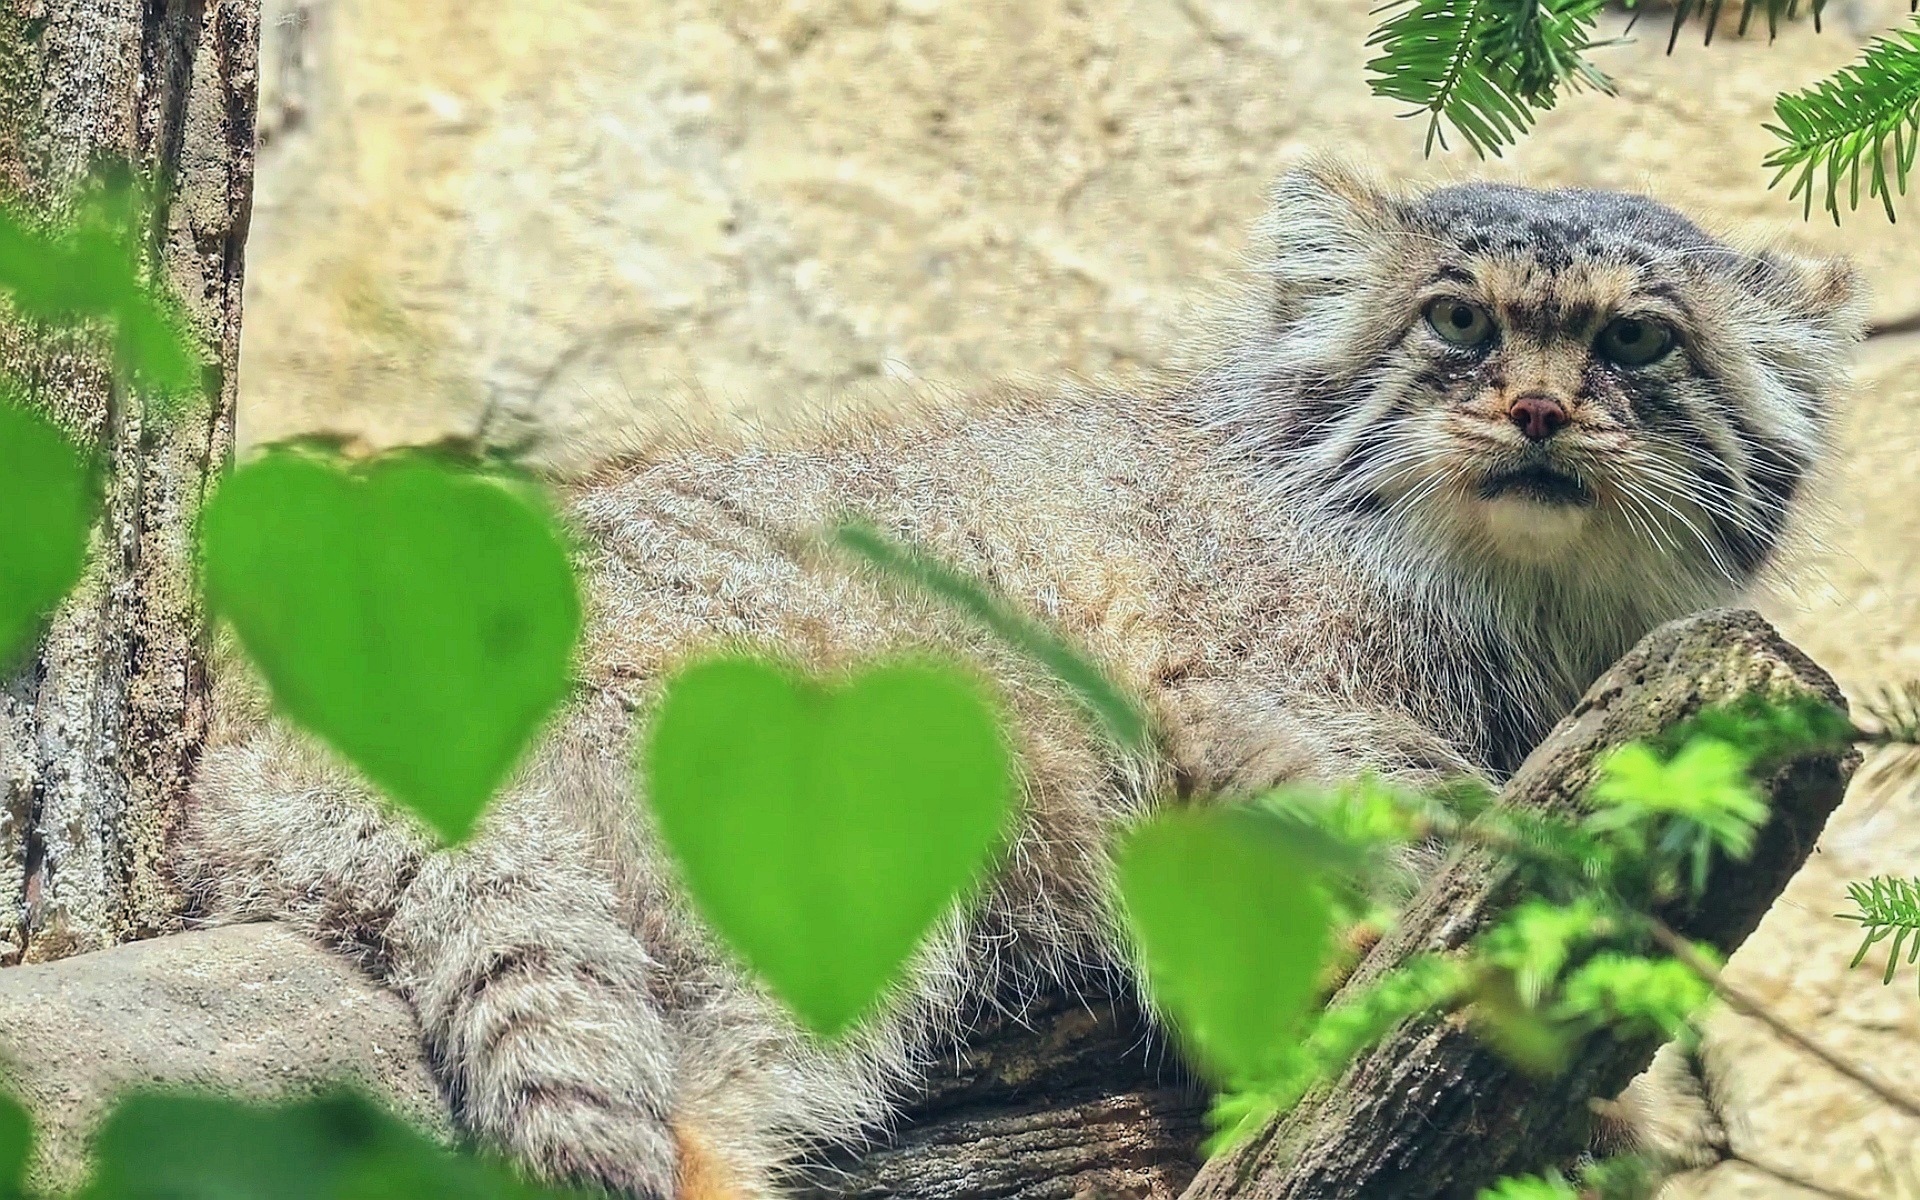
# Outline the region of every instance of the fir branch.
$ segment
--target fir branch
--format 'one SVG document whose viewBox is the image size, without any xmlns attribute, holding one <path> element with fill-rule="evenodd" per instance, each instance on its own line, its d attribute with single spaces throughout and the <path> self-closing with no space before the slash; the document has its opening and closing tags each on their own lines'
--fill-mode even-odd
<svg viewBox="0 0 1920 1200">
<path fill-rule="evenodd" d="M 1775 1181 L 1828 1200 L 1884 1200 L 1884 1197 L 1876 1197 L 1828 1184 L 1788 1168 L 1753 1157 L 1743 1152 L 1736 1153 L 1728 1152 L 1719 1161 L 1742 1167 Z"/>
<path fill-rule="evenodd" d="M 1664 757 L 1671 758 L 1696 738 L 1711 738 L 1737 747 L 1751 759 L 1750 771 L 1759 778 L 1790 759 L 1814 752 L 1839 752 L 1856 739 L 1858 732 L 1842 709 L 1823 699 L 1804 697 L 1782 703 L 1749 695 L 1733 702 L 1709 706 L 1655 738 L 1651 744 Z"/>
<path fill-rule="evenodd" d="M 1820 1183 L 1794 1170 L 1756 1157 L 1734 1144 L 1733 1134 L 1737 1126 L 1727 1113 L 1721 1089 L 1709 1070 L 1703 1046 L 1697 1045 L 1682 1047 L 1683 1062 L 1696 1095 L 1704 1111 L 1704 1148 L 1713 1155 L 1712 1162 L 1738 1165 L 1774 1180 L 1830 1200 L 1889 1200 L 1884 1196 L 1878 1198 Z M 1869 1145 L 1886 1170 L 1875 1142 L 1870 1140 Z M 1693 1162 L 1687 1168 L 1696 1169 L 1702 1164 Z"/>
<path fill-rule="evenodd" d="M 1432 954 L 1417 956 L 1323 1011 L 1314 1020 L 1301 1042 L 1291 1048 L 1275 1078 L 1249 1082 L 1216 1098 L 1206 1118 L 1213 1131 L 1202 1150 L 1209 1157 L 1231 1147 L 1269 1121 L 1291 1109 L 1311 1089 L 1337 1076 L 1349 1063 L 1402 1021 L 1452 1007 L 1464 997 L 1471 978 L 1465 965 L 1453 959 Z"/>
<path fill-rule="evenodd" d="M 1875 745 L 1897 745 L 1920 746 L 1920 680 L 1911 680 L 1899 686 L 1882 688 L 1876 699 L 1863 705 L 1863 710 L 1877 723 L 1878 729 L 1863 732 L 1862 741 Z"/>
<path fill-rule="evenodd" d="M 1562 990 L 1561 1008 L 1566 1019 L 1579 1018 L 1612 1031 L 1645 1030 L 1684 1044 L 1697 1038 L 1697 1017 L 1714 995 L 1713 986 L 1680 961 L 1603 951 L 1567 978 Z M 1694 951 L 1709 961 L 1699 946 Z"/>
<path fill-rule="evenodd" d="M 1796 19 L 1802 6 L 1801 0 L 1741 0 L 1737 35 L 1744 37 L 1747 33 L 1756 10 L 1763 11 L 1766 17 L 1769 41 L 1776 38 L 1781 21 Z M 1727 0 L 1677 0 L 1669 38 L 1668 53 L 1672 53 L 1682 28 L 1690 18 L 1703 14 L 1705 18 L 1704 44 L 1711 44 Z M 1812 0 L 1806 5 L 1814 22 L 1817 33 L 1821 27 L 1821 19 L 1827 0 Z"/>
<path fill-rule="evenodd" d="M 1505 1178 L 1489 1188 L 1481 1189 L 1476 1200 L 1581 1200 L 1581 1192 L 1557 1170 L 1543 1175 Z"/>
<path fill-rule="evenodd" d="M 1863 159 L 1867 160 L 1868 196 L 1880 198 L 1889 222 L 1895 219 L 1893 192 L 1896 186 L 1903 196 L 1920 138 L 1920 23 L 1874 41 L 1858 62 L 1800 92 L 1781 94 L 1774 108 L 1778 123 L 1766 126 L 1782 143 L 1762 163 L 1776 172 L 1769 187 L 1795 176 L 1790 196 L 1801 199 L 1809 217 L 1819 176 L 1824 176 L 1825 208 L 1839 223 L 1839 199 L 1844 179 L 1851 211 L 1859 208 Z"/>
<path fill-rule="evenodd" d="M 1658 890 L 1672 892 L 1677 884 L 1666 882 L 1680 862 L 1691 864 L 1686 886 L 1693 896 L 1702 894 L 1714 852 L 1739 861 L 1749 856 L 1768 811 L 1747 777 L 1753 759 L 1744 749 L 1713 737 L 1696 736 L 1664 762 L 1654 749 L 1640 742 L 1621 747 L 1601 763 L 1601 778 L 1590 795 L 1595 806 L 1585 823 L 1589 831 L 1632 839 L 1645 836 L 1654 854 L 1637 856 L 1657 868 L 1653 876 Z"/>
<path fill-rule="evenodd" d="M 1590 898 L 1570 905 L 1557 905 L 1541 900 L 1522 901 L 1503 921 L 1482 935 L 1474 944 L 1478 958 L 1509 973 L 1520 1001 L 1529 1008 L 1538 1007 L 1574 955 L 1588 944 L 1615 933 L 1617 924 L 1604 905 Z"/>
<path fill-rule="evenodd" d="M 1562 89 L 1586 86 L 1611 93 L 1613 84 L 1584 58 L 1586 52 L 1604 44 L 1591 37 L 1603 0 L 1390 0 L 1375 12 L 1392 14 L 1370 35 L 1367 45 L 1381 50 L 1367 65 L 1374 94 L 1406 102 L 1430 116 L 1426 152 L 1438 141 L 1445 148 L 1442 121 L 1458 132 L 1478 155 L 1497 154 L 1529 130 L 1538 114 L 1553 107 Z"/>
<path fill-rule="evenodd" d="M 1864 882 L 1849 883 L 1848 894 L 1858 912 L 1836 914 L 1840 919 L 1853 921 L 1863 926 L 1863 941 L 1848 967 L 1857 968 L 1874 945 L 1891 937 L 1882 983 L 1890 984 L 1896 974 L 1903 946 L 1911 935 L 1907 960 L 1910 965 L 1920 959 L 1920 880 L 1875 876 Z"/>
<path fill-rule="evenodd" d="M 1878 696 L 1860 706 L 1867 718 L 1865 725 L 1855 727 L 1852 732 L 1854 740 L 1869 751 L 1866 765 L 1857 777 L 1857 791 L 1889 795 L 1908 789 L 1920 775 L 1920 680 L 1911 680 L 1898 686 L 1882 688 Z"/>
<path fill-rule="evenodd" d="M 1480 1191 L 1476 1200 L 1644 1200 L 1654 1194 L 1666 1173 L 1657 1167 L 1649 1157 L 1638 1155 L 1624 1155 L 1588 1163 L 1578 1172 L 1577 1183 L 1556 1169 L 1534 1176 L 1508 1178 Z"/>
</svg>

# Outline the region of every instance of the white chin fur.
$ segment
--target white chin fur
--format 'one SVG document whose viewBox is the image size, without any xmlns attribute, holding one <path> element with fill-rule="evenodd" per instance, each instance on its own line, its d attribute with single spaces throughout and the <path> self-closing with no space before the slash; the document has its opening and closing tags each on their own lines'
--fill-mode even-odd
<svg viewBox="0 0 1920 1200">
<path fill-rule="evenodd" d="M 1503 496 L 1495 499 L 1474 502 L 1490 542 L 1502 554 L 1520 561 L 1541 562 L 1561 557 L 1576 545 L 1588 522 L 1590 510 L 1584 506 L 1550 504 L 1515 496 Z"/>
</svg>

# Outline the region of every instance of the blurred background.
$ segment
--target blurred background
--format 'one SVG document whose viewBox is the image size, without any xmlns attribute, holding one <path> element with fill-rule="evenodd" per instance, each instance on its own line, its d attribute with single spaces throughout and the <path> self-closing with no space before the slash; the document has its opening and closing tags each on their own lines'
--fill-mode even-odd
<svg viewBox="0 0 1920 1200">
<path fill-rule="evenodd" d="M 1736 37 L 1727 19 L 1708 47 L 1694 25 L 1667 56 L 1668 9 L 1653 3 L 1628 43 L 1597 52 L 1621 94 L 1571 96 L 1504 160 L 1422 153 L 1426 122 L 1367 92 L 1365 35 L 1377 19 L 1360 0 L 557 0 L 502 5 L 461 0 L 267 0 L 258 189 L 249 253 L 239 419 L 242 446 L 323 431 L 373 447 L 472 436 L 561 464 L 587 459 L 621 429 L 687 412 L 777 411 L 917 384 L 962 388 L 989 378 L 1151 377 L 1182 362 L 1212 299 L 1243 282 L 1249 230 L 1273 176 L 1311 150 L 1331 146 L 1407 180 L 1471 176 L 1646 190 L 1717 228 L 1852 254 L 1870 282 L 1881 333 L 1862 350 L 1821 547 L 1783 568 L 1764 607 L 1857 698 L 1920 673 L 1920 335 L 1897 331 L 1920 311 L 1920 196 L 1894 226 L 1872 205 L 1834 225 L 1765 185 L 1772 99 L 1852 61 L 1870 37 L 1907 18 L 1902 0 L 1834 0 L 1823 22 Z M 1843 1050 L 1920 1092 L 1920 996 L 1865 969 L 1849 972 L 1854 927 L 1836 920 L 1848 878 L 1920 871 L 1920 798 L 1895 787 L 1856 787 L 1809 867 L 1735 961 L 1735 979 Z M 1834 1185 L 1888 1196 L 1874 1149 L 1908 1166 L 1916 1131 L 1746 1022 L 1724 1015 L 1713 1030 L 1737 1146 Z M 1668 1194 L 1720 1198 L 1794 1193 L 1731 1163 L 1693 1174 Z"/>
</svg>

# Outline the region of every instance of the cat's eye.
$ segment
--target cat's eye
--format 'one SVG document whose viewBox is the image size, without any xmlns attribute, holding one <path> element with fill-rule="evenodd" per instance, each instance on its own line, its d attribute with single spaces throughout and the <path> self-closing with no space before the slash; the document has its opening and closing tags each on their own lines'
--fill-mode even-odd
<svg viewBox="0 0 1920 1200">
<path fill-rule="evenodd" d="M 1481 346 L 1491 340 L 1494 332 L 1493 322 L 1486 310 L 1477 305 L 1455 299 L 1441 298 L 1430 302 L 1425 309 L 1425 317 L 1430 327 L 1444 340 L 1457 346 L 1472 348 Z"/>
<path fill-rule="evenodd" d="M 1598 351 L 1609 360 L 1625 366 L 1643 366 L 1658 360 L 1671 348 L 1675 340 L 1672 330 L 1662 322 L 1645 317 L 1621 317 L 1612 321 L 1601 331 L 1596 344 Z"/>
</svg>

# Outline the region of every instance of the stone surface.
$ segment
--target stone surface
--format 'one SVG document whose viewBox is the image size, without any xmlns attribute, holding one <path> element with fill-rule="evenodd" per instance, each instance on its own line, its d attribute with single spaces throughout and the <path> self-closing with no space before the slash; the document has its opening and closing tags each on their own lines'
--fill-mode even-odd
<svg viewBox="0 0 1920 1200">
<path fill-rule="evenodd" d="M 421 1061 L 417 1027 L 405 1003 L 359 976 L 343 961 L 273 925 L 247 925 L 170 936 L 42 964 L 0 970 L 0 1061 L 10 1087 L 35 1113 L 40 1143 L 34 1173 L 44 1187 L 67 1187 L 83 1170 L 86 1141 L 118 1093 L 136 1087 L 211 1089 L 262 1099 L 282 1097 L 340 1081 L 356 1082 L 401 1114 L 438 1133 L 451 1130 L 444 1103 Z"/>
<path fill-rule="evenodd" d="M 1862 263 L 1883 320 L 1920 313 L 1920 198 L 1899 227 L 1866 210 L 1833 227 L 1764 185 L 1771 98 L 1853 59 L 1866 34 L 1906 16 L 1896 0 L 1833 3 L 1824 34 L 1796 24 L 1778 38 L 1688 35 L 1669 59 L 1659 10 L 1627 45 L 1601 52 L 1623 95 L 1571 97 L 1503 161 L 1420 155 L 1423 127 L 1365 91 L 1367 5 L 1338 0 L 552 0 L 535 4 L 281 0 L 269 40 L 260 189 L 251 242 L 240 420 L 244 443 L 328 430 L 375 445 L 478 434 L 561 458 L 585 453 L 623 423 L 657 421 L 680 407 L 778 411 L 901 380 L 961 388 L 985 376 L 1143 373 L 1174 365 L 1220 283 L 1242 278 L 1247 231 L 1273 174 L 1314 147 L 1343 146 L 1396 174 L 1471 175 L 1646 188 L 1722 226 L 1850 252 Z M 1920 668 L 1920 341 L 1887 338 L 1864 352 L 1862 393 L 1848 406 L 1825 546 L 1782 571 L 1767 612 L 1859 698 Z M 1736 975 L 1829 1041 L 1920 1090 L 1920 999 L 1864 969 L 1850 972 L 1851 929 L 1836 920 L 1847 879 L 1915 868 L 1920 828 L 1913 792 L 1871 787 L 1871 772 L 1831 826 L 1819 853 L 1734 963 Z M 1914 1131 L 1731 1017 L 1713 1035 L 1732 1064 L 1731 1105 L 1751 1147 L 1837 1185 L 1874 1188 L 1873 1138 L 1902 1155 Z M 1719 1198 L 1782 1195 L 1783 1185 L 1722 1166 L 1675 1191 Z"/>
<path fill-rule="evenodd" d="M 782 411 L 900 379 L 960 387 L 989 376 L 1126 375 L 1174 364 L 1222 283 L 1242 280 L 1248 228 L 1275 173 L 1317 146 L 1347 147 L 1392 173 L 1424 178 L 1470 174 L 1652 189 L 1712 221 L 1860 255 L 1889 316 L 1920 309 L 1920 250 L 1876 213 L 1810 226 L 1761 168 L 1773 95 L 1850 61 L 1861 42 L 1845 20 L 1787 29 L 1775 45 L 1722 33 L 1709 48 L 1692 33 L 1670 59 L 1657 13 L 1627 44 L 1600 52 L 1623 94 L 1571 96 L 1507 159 L 1484 164 L 1463 153 L 1421 159 L 1424 124 L 1366 91 L 1368 4 L 1290 0 L 555 0 L 531 6 L 420 0 L 401 13 L 371 0 L 279 0 L 262 123 L 268 128 L 251 249 L 240 438 L 251 443 L 324 429 L 382 444 L 477 432 L 566 457 L 628 420 L 655 421 L 679 407 Z M 1868 28 L 1899 15 L 1856 0 Z"/>
</svg>

